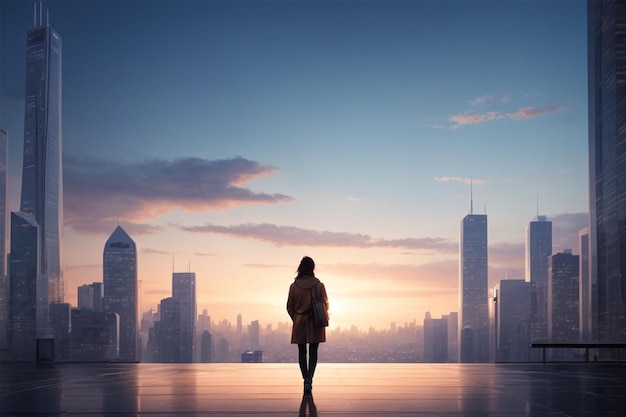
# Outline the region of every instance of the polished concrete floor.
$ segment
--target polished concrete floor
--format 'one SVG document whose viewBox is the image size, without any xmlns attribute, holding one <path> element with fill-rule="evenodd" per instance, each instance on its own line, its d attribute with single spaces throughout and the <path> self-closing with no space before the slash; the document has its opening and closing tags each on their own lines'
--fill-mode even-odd
<svg viewBox="0 0 626 417">
<path fill-rule="evenodd" d="M 475 364 L 337 364 L 319 363 L 312 395 L 302 396 L 302 384 L 296 364 L 0 364 L 0 415 L 5 416 L 313 416 L 432 416 L 441 417 L 464 416 L 539 416 L 543 417 L 584 416 L 618 417 L 626 415 L 626 364 Z"/>
</svg>

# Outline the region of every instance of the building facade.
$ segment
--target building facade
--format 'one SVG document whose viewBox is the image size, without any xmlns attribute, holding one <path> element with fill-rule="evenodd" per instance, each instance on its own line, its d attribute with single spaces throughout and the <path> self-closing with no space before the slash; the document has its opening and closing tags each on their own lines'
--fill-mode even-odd
<svg viewBox="0 0 626 417">
<path fill-rule="evenodd" d="M 104 310 L 108 313 L 117 313 L 119 317 L 119 360 L 131 362 L 138 360 L 137 346 L 138 320 L 138 294 L 137 271 L 137 253 L 135 243 L 121 226 L 117 226 L 107 241 L 103 253 Z"/>
<path fill-rule="evenodd" d="M 459 325 L 460 362 L 465 363 L 488 362 L 490 354 L 489 339 L 488 288 L 487 215 L 468 214 L 461 222 L 460 252 Z"/>
<path fill-rule="evenodd" d="M 181 316 L 180 329 L 180 358 L 175 362 L 180 362 L 189 363 L 194 362 L 194 355 L 196 323 L 196 276 L 194 272 L 173 272 L 172 277 L 172 298 L 176 299 L 180 304 L 180 312 Z"/>
<path fill-rule="evenodd" d="M 572 254 L 570 249 L 563 252 L 552 255 L 549 259 L 548 302 L 548 338 L 550 342 L 559 343 L 572 343 L 579 342 L 579 256 Z"/>
<path fill-rule="evenodd" d="M 33 215 L 29 213 L 11 212 L 11 237 L 9 261 L 9 274 L 10 278 L 9 295 L 9 320 L 8 333 L 9 355 L 12 360 L 21 361 L 34 361 L 36 357 L 36 344 L 38 338 L 47 336 L 49 307 L 47 296 L 47 280 L 40 281 L 38 256 L 39 252 L 39 236 L 38 225 Z"/>
<path fill-rule="evenodd" d="M 547 339 L 547 300 L 548 268 L 548 259 L 552 254 L 552 222 L 547 220 L 547 217 L 538 215 L 534 221 L 529 222 L 526 229 L 525 266 L 525 280 L 533 284 L 535 288 L 536 301 L 533 307 L 533 318 L 531 336 L 533 342 L 545 342 Z"/>
<path fill-rule="evenodd" d="M 39 272 L 48 282 L 48 303 L 63 303 L 64 295 L 61 254 L 63 218 L 62 167 L 62 39 L 50 25 L 41 23 L 40 16 L 40 25 L 27 32 L 25 105 L 23 163 L 20 211 L 32 214 L 37 222 L 40 239 L 40 250 L 38 256 Z"/>
<path fill-rule="evenodd" d="M 497 293 L 495 329 L 495 335 L 496 351 L 495 358 L 497 362 L 527 362 L 531 360 L 531 339 L 532 307 L 534 303 L 534 285 L 521 279 L 517 280 L 510 280 L 501 280 Z"/>
<path fill-rule="evenodd" d="M 592 294 L 592 298 L 597 299 L 597 306 L 598 340 L 602 342 L 626 341 L 626 148 L 624 144 L 626 140 L 626 50 L 623 46 L 626 42 L 626 3 L 616 0 L 588 1 L 588 85 L 590 189 L 590 239 L 592 271 L 590 280 L 597 281 L 597 294 Z"/>
</svg>

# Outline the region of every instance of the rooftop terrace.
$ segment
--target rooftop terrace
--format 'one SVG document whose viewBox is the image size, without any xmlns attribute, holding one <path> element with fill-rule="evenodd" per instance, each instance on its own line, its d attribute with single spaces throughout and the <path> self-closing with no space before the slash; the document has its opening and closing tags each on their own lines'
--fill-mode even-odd
<svg viewBox="0 0 626 417">
<path fill-rule="evenodd" d="M 548 417 L 578 416 L 624 416 L 626 409 L 626 365 L 605 363 L 460 364 L 318 364 L 312 396 L 302 396 L 302 385 L 297 364 L 67 364 L 42 365 L 32 364 L 0 364 L 0 415 L 5 416 L 235 416 L 316 416 L 334 417 L 355 415 L 362 416 L 494 416 L 503 417 L 534 416 Z"/>
</svg>

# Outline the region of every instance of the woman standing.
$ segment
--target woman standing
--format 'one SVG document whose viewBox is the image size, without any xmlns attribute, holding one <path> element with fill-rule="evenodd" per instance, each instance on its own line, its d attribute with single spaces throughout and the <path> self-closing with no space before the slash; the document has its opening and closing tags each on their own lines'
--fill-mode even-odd
<svg viewBox="0 0 626 417">
<path fill-rule="evenodd" d="M 293 321 L 291 343 L 298 345 L 298 356 L 300 369 L 304 380 L 304 394 L 310 393 L 312 388 L 312 382 L 317 362 L 319 343 L 326 341 L 325 334 L 325 327 L 316 327 L 314 323 L 312 307 L 313 294 L 317 300 L 324 303 L 328 311 L 328 299 L 324 285 L 314 274 L 315 265 L 312 258 L 305 256 L 301 261 L 297 271 L 297 275 L 294 282 L 290 285 L 287 303 L 287 311 Z M 307 343 L 308 345 L 308 360 L 307 364 Z"/>
</svg>

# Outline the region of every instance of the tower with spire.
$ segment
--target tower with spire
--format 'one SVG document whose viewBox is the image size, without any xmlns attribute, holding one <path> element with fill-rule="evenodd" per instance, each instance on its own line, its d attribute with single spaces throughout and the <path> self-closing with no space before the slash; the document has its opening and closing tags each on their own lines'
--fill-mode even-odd
<svg viewBox="0 0 626 417">
<path fill-rule="evenodd" d="M 462 219 L 460 230 L 459 306 L 459 343 L 460 363 L 477 363 L 488 362 L 490 357 L 489 336 L 488 295 L 488 261 L 487 238 L 487 214 L 473 214 L 473 180 L 470 180 L 470 213 Z"/>
</svg>

